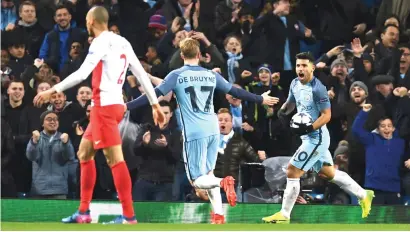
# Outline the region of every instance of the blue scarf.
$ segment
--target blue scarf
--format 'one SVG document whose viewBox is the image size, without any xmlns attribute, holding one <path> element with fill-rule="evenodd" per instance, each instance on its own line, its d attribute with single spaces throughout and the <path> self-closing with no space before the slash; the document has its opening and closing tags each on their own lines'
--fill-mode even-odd
<svg viewBox="0 0 410 232">
<path fill-rule="evenodd" d="M 237 61 L 243 58 L 242 54 L 239 54 L 237 55 L 230 52 L 226 52 L 226 53 L 228 56 L 229 57 L 227 61 L 228 71 L 229 82 L 231 83 L 235 83 L 236 79 L 234 71 L 234 68 L 239 66 L 237 63 Z"/>
<path fill-rule="evenodd" d="M 220 139 L 219 144 L 218 153 L 223 154 L 224 154 L 224 149 L 226 148 L 227 144 L 232 137 L 233 137 L 234 133 L 234 132 L 232 129 L 230 133 L 226 135 L 220 134 Z"/>
<path fill-rule="evenodd" d="M 239 132 L 242 133 L 242 105 L 238 106 L 239 107 L 235 107 L 231 105 L 230 104 L 230 109 L 232 114 L 233 120 L 233 130 L 234 128 L 235 132 Z"/>
</svg>

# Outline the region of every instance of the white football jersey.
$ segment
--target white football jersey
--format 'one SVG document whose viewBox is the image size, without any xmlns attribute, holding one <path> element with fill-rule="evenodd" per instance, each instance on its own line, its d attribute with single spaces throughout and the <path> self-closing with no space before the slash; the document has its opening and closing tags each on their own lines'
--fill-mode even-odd
<svg viewBox="0 0 410 232">
<path fill-rule="evenodd" d="M 118 104 L 124 104 L 122 92 L 123 85 L 126 80 L 126 74 L 129 66 L 134 75 L 136 76 L 146 92 L 151 104 L 157 103 L 158 101 L 151 82 L 142 66 L 133 51 L 132 47 L 126 39 L 112 32 L 104 31 L 92 41 L 89 51 L 81 67 L 75 72 L 69 76 L 62 82 L 54 86 L 57 92 L 63 91 L 85 80 L 92 71 L 92 84 L 93 96 L 92 101 L 94 106 L 104 106 Z"/>
</svg>

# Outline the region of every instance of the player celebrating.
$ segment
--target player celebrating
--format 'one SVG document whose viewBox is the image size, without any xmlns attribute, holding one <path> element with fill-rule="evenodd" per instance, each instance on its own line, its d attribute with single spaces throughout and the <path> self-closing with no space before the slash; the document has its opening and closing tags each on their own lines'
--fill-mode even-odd
<svg viewBox="0 0 410 232">
<path fill-rule="evenodd" d="M 268 91 L 261 96 L 253 94 L 239 88 L 234 87 L 221 76 L 217 73 L 198 66 L 200 57 L 199 42 L 191 38 L 188 38 L 180 42 L 181 56 L 184 61 L 185 66 L 169 73 L 162 84 L 155 88 L 157 95 L 165 95 L 172 90 L 175 93 L 180 110 L 180 115 L 184 140 L 183 153 L 188 179 L 195 188 L 207 190 L 215 215 L 212 222 L 216 224 L 221 224 L 225 222 L 223 214 L 222 201 L 220 191 L 222 187 L 226 193 L 228 201 L 231 206 L 235 206 L 236 202 L 236 195 L 234 187 L 234 179 L 230 176 L 223 178 L 216 178 L 213 173 L 217 158 L 219 143 L 219 135 L 218 120 L 214 111 L 213 98 L 215 89 L 218 89 L 233 96 L 249 101 L 255 102 L 266 105 L 272 105 L 277 103 L 280 99 L 268 96 Z M 126 104 L 129 110 L 147 103 L 145 95 Z"/>
<path fill-rule="evenodd" d="M 131 191 L 131 181 L 128 169 L 123 156 L 121 145 L 121 139 L 118 126 L 123 117 L 125 109 L 122 93 L 122 88 L 128 66 L 142 85 L 152 105 L 154 122 L 164 123 L 164 117 L 151 83 L 146 73 L 136 57 L 130 44 L 126 39 L 108 31 L 108 13 L 106 9 L 98 6 L 91 9 L 86 16 L 87 28 L 90 36 L 94 38 L 84 62 L 79 69 L 70 75 L 66 79 L 49 90 L 39 93 L 34 99 L 34 104 L 38 106 L 49 100 L 51 94 L 61 92 L 78 84 L 87 78 L 92 71 L 93 106 L 91 110 L 90 121 L 79 146 L 78 157 L 80 161 L 81 173 L 81 199 L 78 211 L 71 216 L 63 219 L 63 223 L 91 223 L 89 208 L 96 179 L 96 171 L 94 157 L 96 149 L 102 149 L 108 163 L 112 170 L 114 182 L 123 210 L 123 215 L 109 223 L 122 224 L 133 224 L 137 223 L 134 212 Z"/>
<path fill-rule="evenodd" d="M 262 218 L 264 222 L 285 223 L 289 223 L 292 209 L 299 194 L 300 188 L 300 177 L 311 168 L 327 177 L 331 181 L 350 194 L 358 197 L 362 208 L 362 218 L 367 217 L 371 209 L 371 203 L 374 196 L 373 191 L 365 190 L 356 183 L 349 175 L 344 172 L 337 170 L 333 167 L 333 161 L 329 151 L 330 139 L 329 132 L 326 125 L 331 119 L 331 111 L 329 98 L 325 87 L 318 79 L 313 76 L 314 66 L 314 60 L 310 53 L 301 53 L 296 56 L 296 72 L 298 77 L 293 80 L 291 84 L 288 99 L 279 111 L 278 114 L 282 119 L 292 112 L 296 105 L 298 113 L 303 112 L 309 114 L 313 119 L 314 123 L 310 125 L 298 124 L 299 128 L 291 128 L 293 133 L 301 136 L 302 144 L 293 156 L 288 166 L 287 173 L 287 185 L 284 193 L 281 211 L 271 216 Z"/>
</svg>

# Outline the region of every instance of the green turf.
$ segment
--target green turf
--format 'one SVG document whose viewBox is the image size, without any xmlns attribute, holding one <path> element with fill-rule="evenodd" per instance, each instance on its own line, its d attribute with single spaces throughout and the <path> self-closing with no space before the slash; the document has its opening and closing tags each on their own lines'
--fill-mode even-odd
<svg viewBox="0 0 410 232">
<path fill-rule="evenodd" d="M 307 230 L 314 231 L 347 230 L 378 231 L 383 230 L 410 231 L 410 225 L 402 224 L 290 224 L 286 225 L 280 224 L 228 224 L 222 225 L 200 224 L 178 224 L 142 223 L 135 225 L 113 225 L 91 224 L 72 224 L 50 223 L 25 223 L 1 222 L 1 230 L 28 230 L 57 231 L 55 230 L 64 231 L 91 231 L 95 230 L 120 231 L 154 230 L 172 230 L 176 231 L 199 230 L 216 230 L 220 231 L 239 230 L 262 230 L 266 231 L 291 230 Z"/>
</svg>

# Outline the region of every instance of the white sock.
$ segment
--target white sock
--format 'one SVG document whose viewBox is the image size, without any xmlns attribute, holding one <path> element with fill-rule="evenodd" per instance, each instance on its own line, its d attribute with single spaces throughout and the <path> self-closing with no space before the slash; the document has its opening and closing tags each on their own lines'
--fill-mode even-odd
<svg viewBox="0 0 410 232">
<path fill-rule="evenodd" d="M 284 217 L 289 218 L 292 210 L 300 191 L 300 179 L 298 178 L 287 178 L 287 183 L 286 188 L 284 192 L 282 206 L 281 212 Z"/>
<path fill-rule="evenodd" d="M 222 204 L 222 199 L 220 191 L 220 187 L 214 187 L 216 188 L 208 189 L 207 191 L 213 210 L 214 214 L 222 215 L 224 214 Z"/>
<path fill-rule="evenodd" d="M 354 195 L 360 199 L 364 199 L 366 196 L 366 191 L 358 184 L 346 173 L 342 171 L 336 170 L 335 169 L 335 174 L 334 179 L 330 181 L 336 184 L 347 193 Z"/>
<path fill-rule="evenodd" d="M 196 188 L 203 189 L 210 189 L 218 187 L 220 187 L 221 178 L 218 178 L 212 175 L 205 175 L 198 177 L 193 183 L 193 184 Z"/>
</svg>

